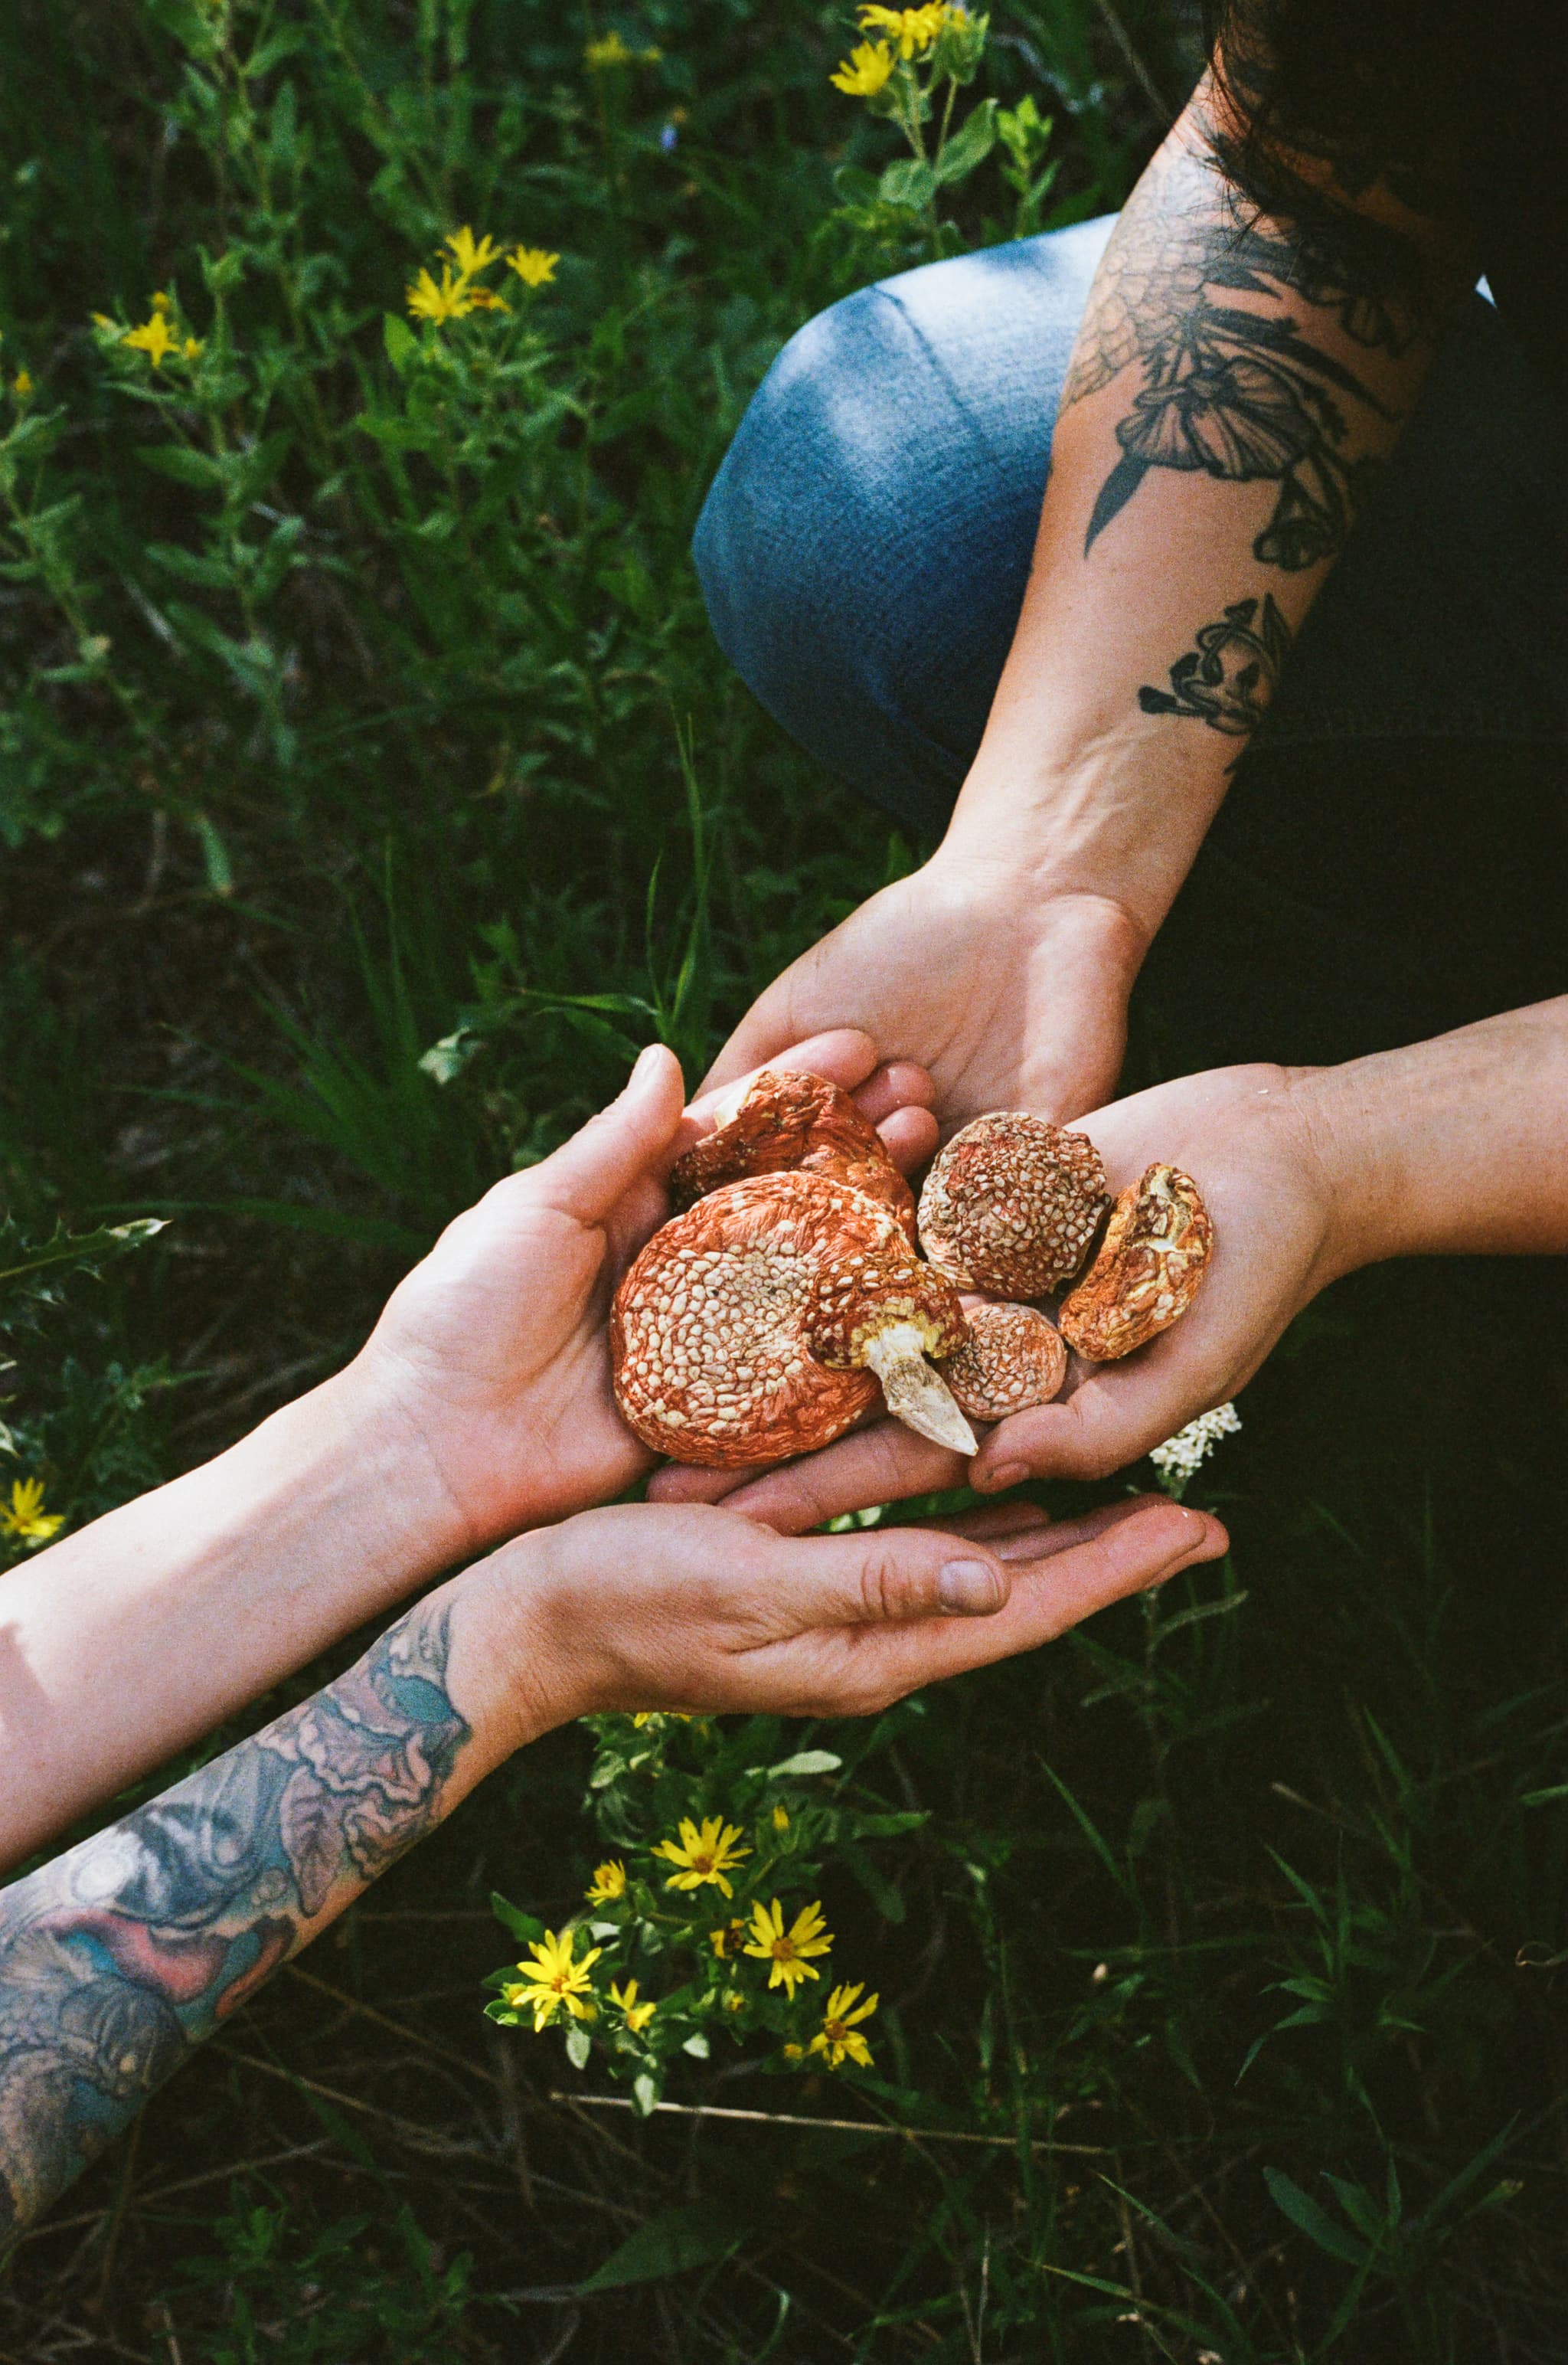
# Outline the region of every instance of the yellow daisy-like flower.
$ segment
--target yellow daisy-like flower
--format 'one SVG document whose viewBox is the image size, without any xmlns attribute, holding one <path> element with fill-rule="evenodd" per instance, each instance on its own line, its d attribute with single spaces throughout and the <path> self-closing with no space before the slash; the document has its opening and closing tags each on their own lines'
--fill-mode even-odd
<svg viewBox="0 0 1568 2365">
<path fill-rule="evenodd" d="M 654 2001 L 638 2001 L 638 1982 L 634 1978 L 626 1982 L 624 1990 L 612 1981 L 610 1990 L 610 2001 L 622 2011 L 628 2030 L 635 2035 L 654 2018 L 657 2006 Z"/>
<path fill-rule="evenodd" d="M 558 252 L 520 246 L 511 251 L 506 257 L 507 265 L 531 288 L 536 288 L 554 280 L 556 266 L 561 258 Z"/>
<path fill-rule="evenodd" d="M 930 0 L 930 4 L 913 8 L 893 9 L 879 6 L 863 6 L 857 14 L 860 29 L 884 32 L 896 45 L 900 58 L 906 61 L 929 50 L 950 17 L 961 17 L 965 11 L 943 5 L 943 0 Z"/>
<path fill-rule="evenodd" d="M 439 284 L 428 268 L 421 268 L 416 282 L 406 289 L 406 305 L 411 315 L 439 323 L 464 317 L 474 308 L 473 291 L 461 277 L 454 276 L 449 265 L 442 265 Z"/>
<path fill-rule="evenodd" d="M 681 1818 L 678 1839 L 658 1842 L 651 1851 L 681 1867 L 666 1878 L 666 1887 L 690 1891 L 711 1882 L 727 1898 L 733 1897 L 733 1886 L 725 1875 L 752 1851 L 739 1844 L 742 1834 L 739 1827 L 724 1823 L 720 1816 L 705 1819 L 700 1829 L 691 1818 Z"/>
<path fill-rule="evenodd" d="M 451 254 L 462 277 L 466 279 L 487 268 L 500 258 L 501 250 L 487 233 L 476 241 L 471 226 L 464 226 L 445 238 L 443 244 Z"/>
<path fill-rule="evenodd" d="M 574 2017 L 584 2021 L 595 2016 L 588 1972 L 603 1950 L 593 1946 L 580 1958 L 574 1959 L 575 1933 L 569 1930 L 558 1934 L 547 1931 L 542 1942 L 529 1942 L 533 1962 L 518 1964 L 521 1978 L 502 1988 L 502 1998 L 510 2010 L 532 2010 L 535 2033 L 542 2033 L 563 2006 Z"/>
<path fill-rule="evenodd" d="M 709 1931 L 709 1942 L 716 1957 L 721 1960 L 731 1959 L 740 1951 L 746 1926 L 745 1920 L 736 1916 L 722 1926 Z"/>
<path fill-rule="evenodd" d="M 837 1986 L 830 1993 L 821 2028 L 812 2038 L 807 2051 L 824 2055 L 827 2068 L 836 2069 L 846 2057 L 862 2067 L 870 2067 L 872 2058 L 868 2043 L 857 2025 L 877 2011 L 880 1998 L 874 1993 L 863 2004 L 857 2001 L 863 1992 L 863 1983 Z"/>
<path fill-rule="evenodd" d="M 612 31 L 588 43 L 583 53 L 584 63 L 589 72 L 599 72 L 632 63 L 635 61 L 635 54 L 626 44 L 618 31 Z"/>
<path fill-rule="evenodd" d="M 21 1540 L 32 1542 L 47 1541 L 64 1525 L 64 1515 L 47 1514 L 43 1511 L 44 1485 L 41 1480 L 33 1478 L 13 1482 L 8 1505 L 0 1506 L 0 1530 Z"/>
<path fill-rule="evenodd" d="M 609 1860 L 597 1867 L 586 1893 L 588 1901 L 601 1905 L 623 1897 L 627 1888 L 627 1876 L 624 1864 L 618 1860 Z"/>
<path fill-rule="evenodd" d="M 121 341 L 125 346 L 146 353 L 152 367 L 157 370 L 178 342 L 170 328 L 166 309 L 155 309 L 145 323 L 127 332 Z"/>
<path fill-rule="evenodd" d="M 847 95 L 867 98 L 876 95 L 885 85 L 893 71 L 894 62 L 893 52 L 886 42 L 857 44 L 848 60 L 840 62 L 838 68 L 829 78 L 833 86 Z"/>
<path fill-rule="evenodd" d="M 775 1832 L 781 1833 L 789 1830 L 790 1819 L 788 1812 L 782 1804 L 776 1804 L 773 1809 L 771 1817 L 772 1826 Z"/>
<path fill-rule="evenodd" d="M 809 1958 L 827 1955 L 833 1943 L 832 1933 L 825 1930 L 820 1903 L 814 1901 L 804 1907 L 786 1932 L 781 1903 L 776 1900 L 767 1906 L 758 1901 L 753 1908 L 749 1936 L 743 1952 L 770 1963 L 768 1988 L 783 1985 L 791 2001 L 797 1985 L 801 1979 L 820 1978 Z"/>
</svg>

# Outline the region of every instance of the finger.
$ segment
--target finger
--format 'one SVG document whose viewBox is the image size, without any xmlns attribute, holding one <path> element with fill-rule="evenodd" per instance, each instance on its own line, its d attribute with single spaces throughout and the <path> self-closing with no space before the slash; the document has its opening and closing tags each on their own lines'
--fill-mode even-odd
<svg viewBox="0 0 1568 2365">
<path fill-rule="evenodd" d="M 878 1050 L 871 1037 L 860 1029 L 841 1026 L 785 1046 L 775 1055 L 756 1061 L 722 1080 L 706 1079 L 686 1114 L 694 1122 L 693 1139 L 731 1116 L 756 1075 L 763 1067 L 820 1076 L 853 1093 L 873 1078 L 878 1069 Z"/>
<path fill-rule="evenodd" d="M 723 1478 L 722 1490 L 683 1485 L 671 1470 L 659 1473 L 656 1500 L 724 1500 L 727 1508 L 785 1534 L 798 1534 L 845 1513 L 964 1485 L 967 1466 L 961 1455 L 918 1437 L 890 1418 L 853 1432 L 816 1454 L 759 1473 L 700 1473 L 702 1479 Z"/>
<path fill-rule="evenodd" d="M 1058 1475 L 1094 1480 L 1111 1475 L 1179 1431 L 1195 1415 L 1231 1392 L 1224 1379 L 1193 1366 L 1174 1339 L 1159 1339 L 1136 1364 L 1099 1367 L 1069 1395 L 1012 1417 L 989 1432 L 970 1469 L 970 1483 L 980 1492 L 1001 1491 L 1030 1476 Z"/>
<path fill-rule="evenodd" d="M 978 1541 L 920 1527 L 868 1530 L 838 1536 L 804 1538 L 769 1536 L 762 1558 L 762 1574 L 791 1631 L 801 1633 L 823 1628 L 900 1625 L 928 1619 L 990 1617 L 1005 1606 L 1011 1586 L 1006 1568 L 997 1556 Z"/>
<path fill-rule="evenodd" d="M 1168 1507 L 1168 1498 L 1159 1495 L 1147 1495 L 1100 1507 L 1080 1517 L 1024 1530 L 1006 1539 L 992 1541 L 991 1548 L 1011 1565 L 1037 1564 L 1062 1555 L 1126 1520 Z M 1184 1505 L 1199 1523 L 1183 1555 L 1174 1567 L 1220 1557 L 1228 1548 L 1228 1537 L 1221 1522 L 1211 1515 Z"/>
<path fill-rule="evenodd" d="M 874 1654 L 879 1687 L 885 1682 L 890 1697 L 1041 1646 L 1108 1605 L 1169 1579 L 1210 1541 L 1204 1515 L 1166 1500 L 1139 1505 L 1038 1565 L 1010 1566 L 1011 1589 L 1006 1602 L 991 1616 L 941 1619 L 856 1637 L 857 1647 Z"/>
<path fill-rule="evenodd" d="M 935 1097 L 935 1086 L 927 1070 L 912 1061 L 900 1059 L 879 1065 L 852 1094 L 863 1115 L 879 1127 L 887 1117 L 907 1107 L 931 1108 Z"/>
<path fill-rule="evenodd" d="M 530 1196 L 588 1223 L 599 1222 L 648 1168 L 665 1156 L 680 1122 L 684 1085 L 678 1061 L 666 1047 L 655 1044 L 643 1050 L 621 1095 L 551 1156 L 520 1176 L 509 1178 L 498 1189 L 526 1187 Z"/>
<path fill-rule="evenodd" d="M 962 1513 L 948 1515 L 929 1522 L 949 1532 L 975 1537 L 1000 1552 L 1010 1540 L 1035 1533 L 1050 1526 L 1049 1515 L 1035 1504 L 1020 1500 L 1008 1503 L 985 1506 Z"/>
<path fill-rule="evenodd" d="M 877 1127 L 883 1146 L 895 1166 L 906 1175 L 927 1161 L 935 1155 L 941 1131 L 935 1115 L 926 1107 L 912 1105 L 896 1112 Z"/>
</svg>

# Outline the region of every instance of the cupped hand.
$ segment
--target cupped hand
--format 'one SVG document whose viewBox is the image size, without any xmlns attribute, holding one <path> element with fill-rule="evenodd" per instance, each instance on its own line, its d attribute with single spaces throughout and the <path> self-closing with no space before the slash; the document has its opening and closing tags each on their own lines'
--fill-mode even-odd
<svg viewBox="0 0 1568 2365">
<path fill-rule="evenodd" d="M 935 1081 L 936 1112 L 945 1134 L 990 1109 L 1023 1107 L 1061 1121 L 1100 1104 L 1114 1088 L 1124 1051 L 1127 997 L 1145 946 L 1127 913 L 1107 898 L 1049 891 L 1004 846 L 992 857 L 939 851 L 923 869 L 880 891 L 769 985 L 730 1039 L 706 1082 L 718 1085 L 778 1057 L 783 1047 L 821 1027 L 863 1028 L 888 1056 L 917 1061 Z"/>
<path fill-rule="evenodd" d="M 1250 1066 L 1207 1071 L 1116 1102 L 1081 1120 L 1101 1151 L 1113 1191 L 1137 1181 L 1150 1162 L 1171 1162 L 1194 1176 L 1215 1224 L 1212 1265 L 1192 1309 L 1168 1331 L 1125 1361 L 1095 1366 L 1073 1358 L 1062 1396 L 991 1428 L 971 1463 L 884 1418 L 815 1454 L 765 1473 L 724 1473 L 666 1468 L 650 1483 L 650 1498 L 666 1502 L 722 1499 L 728 1508 L 792 1532 L 848 1511 L 965 1484 L 997 1493 L 1032 1477 L 1104 1478 L 1242 1389 L 1293 1317 L 1335 1276 L 1356 1263 L 1355 1213 L 1320 1153 L 1311 1114 L 1311 1071 Z"/>
<path fill-rule="evenodd" d="M 681 1071 L 672 1053 L 655 1046 L 644 1053 L 621 1097 L 545 1161 L 504 1179 L 455 1221 L 392 1295 L 365 1349 L 333 1386 L 347 1391 L 351 1424 L 398 1437 L 429 1479 L 432 1567 L 470 1554 L 524 1527 L 560 1518 L 623 1491 L 652 1460 L 619 1416 L 611 1394 L 606 1325 L 612 1294 L 627 1265 L 669 1210 L 664 1180 L 676 1155 L 714 1124 L 713 1095 L 683 1112 Z M 935 1144 L 929 1078 L 906 1063 L 879 1066 L 876 1047 L 855 1030 L 840 1030 L 790 1047 L 777 1064 L 825 1075 L 852 1092 L 901 1166 L 917 1164 Z"/>
<path fill-rule="evenodd" d="M 955 1528 L 883 1527 L 832 1537 L 788 1538 L 718 1507 L 622 1507 L 586 1514 L 507 1547 L 469 1575 L 506 1592 L 497 1631 L 513 1613 L 509 1674 L 524 1731 L 538 1731 L 588 1711 L 658 1709 L 838 1717 L 872 1714 L 916 1687 L 1045 1643 L 1103 1607 L 1225 1551 L 1226 1532 L 1212 1518 L 1158 1498 L 1114 1506 L 1055 1527 L 1026 1508 L 996 1507 Z"/>
</svg>

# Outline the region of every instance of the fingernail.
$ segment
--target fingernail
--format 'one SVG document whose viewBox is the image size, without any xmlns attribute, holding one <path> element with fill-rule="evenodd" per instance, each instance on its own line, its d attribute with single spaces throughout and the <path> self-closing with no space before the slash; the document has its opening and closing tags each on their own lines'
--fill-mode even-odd
<svg viewBox="0 0 1568 2365">
<path fill-rule="evenodd" d="M 628 1095 L 637 1089 L 641 1082 L 644 1081 L 660 1056 L 663 1047 L 655 1044 L 644 1047 L 635 1062 L 623 1089 Z"/>
<path fill-rule="evenodd" d="M 955 1561 L 945 1564 L 940 1572 L 938 1592 L 943 1609 L 949 1614 L 981 1615 L 991 1613 L 1002 1604 L 1002 1587 L 993 1568 L 978 1561 Z"/>
<path fill-rule="evenodd" d="M 1025 1464 L 1008 1463 L 990 1468 L 977 1475 L 973 1482 L 982 1491 L 999 1493 L 1024 1483 L 1029 1474 Z"/>
</svg>

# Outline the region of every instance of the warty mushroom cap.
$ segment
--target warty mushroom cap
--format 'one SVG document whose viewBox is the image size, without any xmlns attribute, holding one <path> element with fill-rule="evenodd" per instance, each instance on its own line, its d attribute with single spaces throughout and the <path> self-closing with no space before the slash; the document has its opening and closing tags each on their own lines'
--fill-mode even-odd
<svg viewBox="0 0 1568 2365">
<path fill-rule="evenodd" d="M 1207 1269 L 1214 1245 L 1214 1226 L 1193 1178 L 1170 1165 L 1156 1163 L 1117 1197 L 1101 1246 L 1088 1272 L 1060 1305 L 1058 1319 L 1063 1337 L 1077 1354 L 1094 1361 L 1116 1360 L 1132 1352 L 1174 1323 L 1192 1305 Z"/>
<path fill-rule="evenodd" d="M 912 1244 L 916 1238 L 914 1199 L 906 1181 L 889 1157 L 879 1133 L 847 1093 L 827 1080 L 808 1072 L 764 1070 L 757 1074 L 731 1115 L 677 1160 L 668 1179 L 673 1205 L 681 1211 L 717 1188 L 751 1176 L 784 1171 L 818 1172 L 861 1190 L 894 1213 Z"/>
<path fill-rule="evenodd" d="M 1062 1129 L 1028 1112 L 994 1112 L 972 1120 L 947 1143 L 930 1168 L 919 1203 L 919 1239 L 933 1265 L 958 1283 L 1015 1300 L 1042 1296 L 1070 1278 L 1081 1264 L 1103 1215 L 1107 1194 L 1103 1161 L 1088 1136 Z"/>
<path fill-rule="evenodd" d="M 890 1410 L 924 1433 L 972 1454 L 976 1440 L 925 1355 L 946 1356 L 961 1343 L 968 1328 L 956 1293 L 915 1256 L 894 1216 L 864 1193 L 821 1174 L 789 1171 L 743 1180 L 711 1191 L 653 1235 L 615 1295 L 611 1321 L 612 1372 L 617 1402 L 630 1427 L 651 1447 L 679 1461 L 729 1468 L 758 1465 L 817 1449 L 841 1434 L 877 1403 L 879 1379 Z"/>
<path fill-rule="evenodd" d="M 942 1373 L 963 1412 L 974 1418 L 993 1422 L 1055 1399 L 1062 1385 L 1067 1373 L 1067 1352 L 1058 1330 L 1037 1309 L 1026 1305 L 990 1301 L 966 1306 L 970 1337 L 942 1364 Z"/>
</svg>

